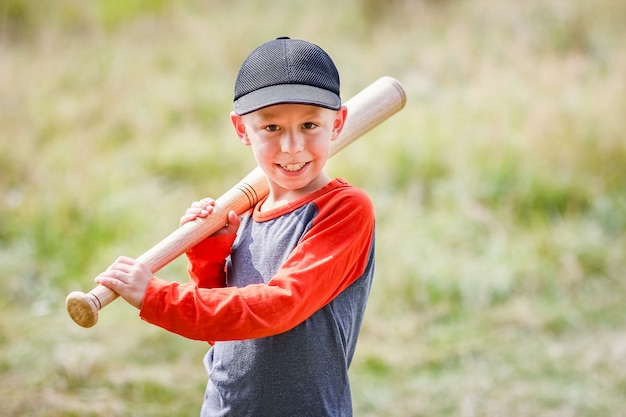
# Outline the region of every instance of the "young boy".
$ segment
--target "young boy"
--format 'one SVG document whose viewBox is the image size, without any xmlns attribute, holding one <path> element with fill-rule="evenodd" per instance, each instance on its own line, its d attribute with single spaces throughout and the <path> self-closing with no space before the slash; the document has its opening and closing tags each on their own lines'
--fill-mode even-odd
<svg viewBox="0 0 626 417">
<path fill-rule="evenodd" d="M 191 283 L 167 282 L 153 276 L 145 266 L 128 257 L 121 257 L 96 279 L 139 309 L 143 320 L 188 338 L 206 341 L 213 345 L 203 360 L 209 376 L 201 416 L 298 416 L 352 416 L 352 405 L 348 374 L 371 285 L 374 267 L 374 208 L 365 193 L 340 179 L 331 179 L 323 171 L 331 142 L 340 134 L 347 116 L 347 108 L 341 104 L 339 75 L 331 58 L 317 46 L 302 40 L 279 38 L 259 46 L 243 62 L 235 86 L 234 110 L 231 117 L 235 132 L 244 145 L 250 146 L 258 163 L 268 177 L 269 195 L 241 218 L 231 211 L 226 226 L 187 252 Z M 193 203 L 181 219 L 181 224 L 210 214 L 215 206 L 212 198 Z"/>
</svg>

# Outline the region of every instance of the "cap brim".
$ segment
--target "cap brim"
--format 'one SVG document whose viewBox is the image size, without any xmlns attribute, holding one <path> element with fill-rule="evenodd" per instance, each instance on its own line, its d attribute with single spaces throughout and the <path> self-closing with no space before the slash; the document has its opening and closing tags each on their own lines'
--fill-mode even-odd
<svg viewBox="0 0 626 417">
<path fill-rule="evenodd" d="M 243 115 L 272 105 L 289 103 L 298 104 L 306 104 L 313 105 L 338 111 L 341 107 L 341 101 L 340 97 L 331 91 L 307 85 L 297 84 L 283 84 L 263 88 L 252 92 L 241 97 L 234 102 L 234 110 L 236 114 Z"/>
</svg>

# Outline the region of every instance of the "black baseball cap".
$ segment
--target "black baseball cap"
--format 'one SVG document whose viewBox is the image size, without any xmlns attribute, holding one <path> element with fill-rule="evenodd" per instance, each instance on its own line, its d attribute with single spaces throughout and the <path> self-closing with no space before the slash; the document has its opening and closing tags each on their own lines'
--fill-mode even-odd
<svg viewBox="0 0 626 417">
<path fill-rule="evenodd" d="M 314 105 L 338 111 L 341 107 L 339 74 L 332 60 L 326 52 L 318 46 L 303 40 L 280 37 L 256 48 L 244 61 L 239 71 L 235 85 L 234 98 L 234 112 L 243 115 L 271 105 L 289 103 Z"/>
</svg>

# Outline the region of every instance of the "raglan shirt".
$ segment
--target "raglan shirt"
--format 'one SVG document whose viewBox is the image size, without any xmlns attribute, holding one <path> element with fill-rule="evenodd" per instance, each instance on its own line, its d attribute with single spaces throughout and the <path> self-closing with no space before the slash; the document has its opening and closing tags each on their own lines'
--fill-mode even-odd
<svg viewBox="0 0 626 417">
<path fill-rule="evenodd" d="M 223 235 L 206 239 L 188 252 L 190 283 L 167 282 L 155 277 L 149 283 L 140 311 L 142 319 L 188 338 L 214 343 L 203 361 L 209 375 L 202 412 L 202 416 L 274 416 L 352 416 L 352 407 L 348 374 L 372 281 L 374 268 L 374 209 L 365 192 L 337 178 L 315 193 L 274 210 L 260 212 L 261 202 L 250 212 L 242 217 L 237 235 Z"/>
</svg>

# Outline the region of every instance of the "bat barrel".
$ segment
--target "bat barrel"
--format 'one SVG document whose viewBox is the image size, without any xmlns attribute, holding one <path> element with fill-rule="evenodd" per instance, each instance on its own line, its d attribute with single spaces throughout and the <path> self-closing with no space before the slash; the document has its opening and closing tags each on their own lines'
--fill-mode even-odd
<svg viewBox="0 0 626 417">
<path fill-rule="evenodd" d="M 389 76 L 383 76 L 358 93 L 345 103 L 348 110 L 348 115 L 342 132 L 339 138 L 331 143 L 330 155 L 332 156 L 378 125 L 403 108 L 406 103 L 406 94 L 400 82 L 394 78 Z"/>
</svg>

